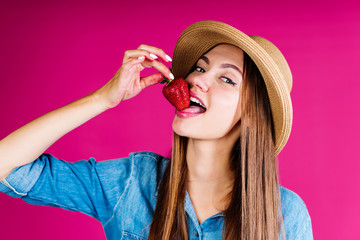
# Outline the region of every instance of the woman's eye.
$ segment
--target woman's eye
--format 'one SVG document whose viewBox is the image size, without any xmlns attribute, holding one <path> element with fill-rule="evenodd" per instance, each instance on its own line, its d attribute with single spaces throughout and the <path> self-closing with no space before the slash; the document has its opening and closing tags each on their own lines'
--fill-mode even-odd
<svg viewBox="0 0 360 240">
<path fill-rule="evenodd" d="M 225 77 L 221 77 L 222 81 L 229 84 L 234 85 L 236 85 L 236 83 L 229 78 Z M 202 72 L 204 72 L 206 71 L 202 68 L 198 66 L 196 66 L 194 70 L 195 71 L 204 73 Z"/>
<path fill-rule="evenodd" d="M 228 83 L 232 85 L 236 85 L 236 83 L 229 78 L 225 77 L 221 77 L 225 83 Z"/>
<path fill-rule="evenodd" d="M 196 66 L 195 69 L 195 71 L 204 72 L 204 69 L 200 68 L 202 67 Z"/>
</svg>

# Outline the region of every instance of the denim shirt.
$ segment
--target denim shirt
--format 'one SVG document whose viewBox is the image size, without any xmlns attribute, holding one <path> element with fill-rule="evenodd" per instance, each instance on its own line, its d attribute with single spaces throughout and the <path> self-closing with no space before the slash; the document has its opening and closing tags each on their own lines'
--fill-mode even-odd
<svg viewBox="0 0 360 240">
<path fill-rule="evenodd" d="M 82 212 L 100 221 L 104 229 L 107 239 L 116 240 L 128 240 L 132 239 L 145 240 L 148 235 L 156 204 L 157 192 L 157 181 L 161 178 L 169 159 L 151 152 L 139 152 L 137 153 L 130 153 L 128 158 L 123 158 L 98 162 L 92 158 L 71 163 L 56 158 L 49 154 L 43 154 L 33 162 L 15 169 L 0 183 L 0 191 L 17 198 L 21 198 L 28 203 L 33 204 L 58 207 L 69 210 Z M 306 207 L 304 203 L 298 195 L 284 187 L 280 187 L 282 211 L 286 236 L 287 240 L 304 239 L 313 239 L 312 233 L 311 220 Z M 187 219 L 189 239 L 194 240 L 208 240 L 221 239 L 223 226 L 223 216 L 221 212 L 207 219 L 199 225 L 192 203 L 186 191 L 185 202 L 185 208 Z"/>
</svg>

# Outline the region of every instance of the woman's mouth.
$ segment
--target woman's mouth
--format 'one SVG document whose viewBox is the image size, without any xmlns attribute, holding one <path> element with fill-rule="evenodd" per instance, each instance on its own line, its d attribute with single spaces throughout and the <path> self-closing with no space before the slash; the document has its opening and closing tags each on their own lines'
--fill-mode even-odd
<svg viewBox="0 0 360 240">
<path fill-rule="evenodd" d="M 205 107 L 199 99 L 192 96 L 190 98 L 190 106 L 198 106 L 202 108 L 206 111 L 206 108 Z"/>
<path fill-rule="evenodd" d="M 206 108 L 204 103 L 203 102 L 194 92 L 190 90 L 190 106 L 187 108 L 180 111 L 178 110 L 176 111 L 176 115 L 181 118 L 186 118 L 198 116 L 206 112 Z"/>
<path fill-rule="evenodd" d="M 181 118 L 195 117 L 196 116 L 203 114 L 206 110 L 206 108 L 202 105 L 198 99 L 191 97 L 190 98 L 190 106 L 187 108 L 180 111 L 178 110 L 176 111 L 176 115 Z"/>
</svg>

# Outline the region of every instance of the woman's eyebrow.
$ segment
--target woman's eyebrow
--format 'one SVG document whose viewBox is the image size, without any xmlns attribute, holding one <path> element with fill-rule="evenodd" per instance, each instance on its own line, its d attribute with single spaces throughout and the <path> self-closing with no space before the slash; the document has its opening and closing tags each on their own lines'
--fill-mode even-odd
<svg viewBox="0 0 360 240">
<path fill-rule="evenodd" d="M 209 60 L 206 56 L 205 56 L 204 55 L 199 58 L 200 59 L 204 60 L 209 66 L 210 61 Z"/>
<path fill-rule="evenodd" d="M 236 66 L 228 63 L 225 63 L 220 66 L 223 68 L 232 68 L 236 70 L 242 75 L 243 75 L 242 71 Z"/>
<path fill-rule="evenodd" d="M 222 63 L 220 67 L 223 68 L 230 68 L 234 69 L 240 73 L 242 75 L 243 75 L 242 71 L 236 66 L 228 63 L 224 63 L 223 65 Z M 205 61 L 208 65 L 210 64 L 210 60 L 205 56 L 202 56 L 198 59 L 201 59 Z"/>
</svg>

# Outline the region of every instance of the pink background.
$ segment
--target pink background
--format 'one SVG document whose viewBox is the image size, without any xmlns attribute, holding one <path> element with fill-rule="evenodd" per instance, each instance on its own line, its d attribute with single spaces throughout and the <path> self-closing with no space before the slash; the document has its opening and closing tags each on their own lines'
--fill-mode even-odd
<svg viewBox="0 0 360 240">
<path fill-rule="evenodd" d="M 277 45 L 286 57 L 292 69 L 294 80 L 292 95 L 294 111 L 293 129 L 288 144 L 279 156 L 281 184 L 299 194 L 305 202 L 311 215 L 315 239 L 360 239 L 360 189 L 359 126 L 360 116 L 359 105 L 360 19 L 357 1 L 237 1 L 186 0 L 173 2 L 165 1 L 118 1 L 97 3 L 93 1 L 61 1 L 57 2 L 41 1 L 0 1 L 0 100 L 1 104 L 0 139 L 23 125 L 47 112 L 71 102 L 99 88 L 113 76 L 121 64 L 124 50 L 137 48 L 141 43 L 162 47 L 171 57 L 177 38 L 188 25 L 201 20 L 219 20 L 234 26 L 247 33 L 263 36 Z M 134 151 L 149 150 L 166 155 L 171 147 L 171 124 L 174 110 L 161 95 L 161 86 L 155 86 L 146 90 L 134 99 L 124 102 L 117 108 L 106 112 L 66 135 L 46 151 L 68 161 L 73 161 L 95 157 L 98 161 L 125 156 Z M 0 239 L 106 239 L 100 223 L 86 215 L 55 208 L 30 205 L 19 199 L 14 199 L 0 193 Z"/>
</svg>

